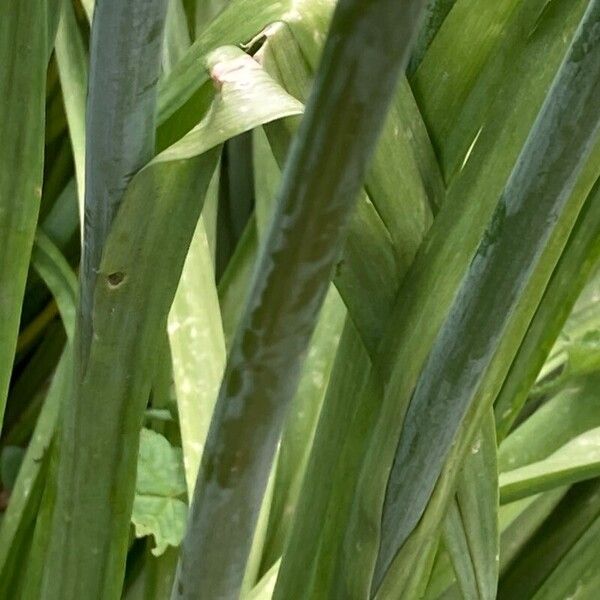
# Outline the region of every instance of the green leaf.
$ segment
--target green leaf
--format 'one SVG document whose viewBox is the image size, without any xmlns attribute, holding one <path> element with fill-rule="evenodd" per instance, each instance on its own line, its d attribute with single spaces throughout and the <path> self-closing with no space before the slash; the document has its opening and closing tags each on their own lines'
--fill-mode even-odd
<svg viewBox="0 0 600 600">
<path fill-rule="evenodd" d="M 25 452 L 23 448 L 15 446 L 4 446 L 0 455 L 0 476 L 3 488 L 10 491 L 14 487 L 19 471 L 22 464 Z"/>
<path fill-rule="evenodd" d="M 198 223 L 186 259 L 181 277 L 169 315 L 168 327 L 179 416 L 188 495 L 192 497 L 201 456 L 225 364 L 226 355 L 213 267 L 202 217 Z"/>
<path fill-rule="evenodd" d="M 105 0 L 99 4 L 94 12 L 90 45 L 90 65 L 86 131 L 86 171 L 83 246 L 78 344 L 76 359 L 79 363 L 78 372 L 84 372 L 94 331 L 92 316 L 97 275 L 106 239 L 126 188 L 133 175 L 153 157 L 155 144 L 155 125 L 157 82 L 159 74 L 164 24 L 166 18 L 167 0 L 136 0 L 124 3 L 119 0 Z"/>
<path fill-rule="evenodd" d="M 421 27 L 409 65 L 407 70 L 409 75 L 413 74 L 419 66 L 423 59 L 430 45 L 435 38 L 452 8 L 457 0 L 429 0 L 426 10 L 424 21 Z"/>
<path fill-rule="evenodd" d="M 465 599 L 493 600 L 496 595 L 499 560 L 498 501 L 498 480 L 496 454 L 495 424 L 491 410 L 477 438 L 475 439 L 458 478 L 456 496 L 450 504 L 447 516 L 444 521 L 444 541 L 454 567 L 459 587 Z"/>
<path fill-rule="evenodd" d="M 199 88 L 209 81 L 209 73 L 206 67 L 206 56 L 217 47 L 229 44 L 240 44 L 249 40 L 259 33 L 265 26 L 280 19 L 291 7 L 291 0 L 283 0 L 279 2 L 267 2 L 263 0 L 235 0 L 205 29 L 186 54 L 166 77 L 159 84 L 158 122 L 163 123 L 188 101 Z M 199 70 L 199 64 L 204 67 Z"/>
<path fill-rule="evenodd" d="M 56 301 L 68 338 L 72 343 L 74 336 L 78 285 L 76 278 L 71 268 L 62 254 L 45 233 L 38 229 L 32 254 L 32 265 L 42 278 L 50 290 Z"/>
<path fill-rule="evenodd" d="M 181 0 L 169 0 L 168 5 L 165 27 L 165 36 L 163 47 L 162 65 L 164 74 L 168 74 L 173 68 L 183 57 L 188 50 L 191 44 L 186 14 Z"/>
<path fill-rule="evenodd" d="M 267 534 L 267 542 L 264 552 L 263 567 L 270 568 L 282 554 L 289 532 L 296 507 L 321 407 L 328 383 L 346 315 L 346 310 L 335 288 L 330 288 L 311 341 L 296 394 L 290 408 L 282 434 L 276 468 L 274 497 L 269 517 L 269 528 Z"/>
<path fill-rule="evenodd" d="M 501 575 L 501 580 L 517 554 L 523 549 L 536 532 L 557 506 L 568 491 L 566 486 L 512 503 L 500 507 L 499 514 L 502 532 L 501 537 L 500 563 Z"/>
<path fill-rule="evenodd" d="M 40 203 L 43 166 L 44 136 L 44 113 L 46 81 L 46 69 L 48 57 L 47 0 L 26 0 L 18 3 L 4 2 L 0 5 L 0 89 L 2 93 L 0 104 L 0 137 L 3 141 L 0 148 L 0 237 L 2 244 L 0 255 L 0 375 L 0 422 L 3 417 L 16 344 L 29 261 Z"/>
<path fill-rule="evenodd" d="M 79 203 L 79 212 L 81 224 L 81 231 L 83 231 L 83 224 L 85 185 L 85 124 L 86 102 L 88 86 L 88 66 L 89 58 L 80 32 L 71 0 L 63 0 L 61 15 L 56 38 L 55 53 L 61 81 L 61 88 L 65 106 L 74 161 Z"/>
<path fill-rule="evenodd" d="M 163 554 L 168 546 L 178 546 L 184 536 L 187 513 L 187 505 L 179 497 L 186 493 L 186 487 L 182 453 L 180 449 L 172 447 L 166 438 L 150 429 L 141 429 L 140 442 L 135 495 L 131 520 L 135 527 L 136 537 L 154 536 L 156 546 L 151 552 L 156 556 Z"/>
<path fill-rule="evenodd" d="M 575 593 L 578 585 L 593 579 L 593 575 L 597 570 L 597 563 L 599 554 L 598 539 L 598 528 L 600 524 L 600 481 L 596 479 L 573 486 L 539 527 L 508 566 L 499 583 L 498 600 L 511 600 L 515 598 L 528 598 L 562 600 Z M 583 592 L 587 586 L 581 585 Z"/>
<path fill-rule="evenodd" d="M 552 360 L 556 340 L 576 300 L 600 258 L 600 180 L 598 180 L 588 197 L 550 281 L 540 304 L 524 338 L 495 404 L 499 439 L 504 438 L 523 406 L 535 380 L 549 354 Z M 581 357 L 580 363 L 587 363 L 589 346 L 582 337 L 569 344 L 559 343 L 561 351 L 571 353 L 571 364 L 557 383 L 561 384 L 572 376 L 584 371 L 588 368 L 577 367 L 577 358 Z M 596 364 L 592 358 L 592 367 Z"/>
<path fill-rule="evenodd" d="M 22 564 L 26 559 L 28 548 L 27 544 L 30 539 L 44 487 L 44 478 L 48 470 L 49 449 L 54 435 L 62 402 L 69 394 L 71 389 L 72 353 L 67 350 L 63 354 L 53 378 L 40 414 L 30 443 L 25 454 L 18 476 L 11 494 L 11 499 L 0 526 L 0 594 L 5 595 L 10 593 L 14 573 L 22 573 Z"/>
<path fill-rule="evenodd" d="M 77 280 L 63 256 L 46 235 L 38 231 L 32 256 L 33 266 L 42 278 L 54 296 L 68 337 L 67 346 L 62 355 L 54 373 L 12 491 L 10 501 L 0 528 L 0 596 L 7 593 L 12 581 L 11 574 L 23 553 L 27 551 L 27 547 L 44 487 L 44 478 L 48 472 L 49 449 L 54 438 L 60 411 L 64 401 L 71 394 L 72 356 L 71 346 L 73 339 L 77 293 Z"/>
<path fill-rule="evenodd" d="M 600 426 L 577 436 L 547 458 L 501 474 L 500 479 L 500 497 L 502 503 L 512 502 L 521 498 L 561 486 L 596 477 L 600 475 Z"/>
<path fill-rule="evenodd" d="M 600 388 L 600 375 L 596 373 L 591 375 L 562 391 L 545 403 L 507 437 L 500 446 L 498 458 L 500 472 L 507 472 L 545 459 L 574 438 L 593 428 L 600 427 L 600 400 L 597 393 Z"/>
</svg>

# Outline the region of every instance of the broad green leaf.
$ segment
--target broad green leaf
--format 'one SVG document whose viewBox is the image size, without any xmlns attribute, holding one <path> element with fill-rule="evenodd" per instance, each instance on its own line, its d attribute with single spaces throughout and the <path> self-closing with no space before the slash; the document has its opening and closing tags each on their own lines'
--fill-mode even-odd
<svg viewBox="0 0 600 600">
<path fill-rule="evenodd" d="M 257 63 L 235 48 L 224 48 L 212 54 L 212 64 L 221 87 L 209 115 L 188 135 L 154 159 L 135 176 L 129 185 L 108 239 L 99 272 L 94 305 L 95 322 L 102 335 L 95 337 L 91 346 L 89 366 L 81 383 L 75 390 L 76 402 L 67 408 L 62 440 L 57 504 L 46 567 L 43 592 L 47 598 L 64 597 L 65 593 L 81 597 L 99 593 L 107 600 L 118 597 L 122 579 L 131 507 L 133 502 L 139 431 L 153 376 L 158 347 L 165 330 L 167 317 L 202 206 L 203 199 L 218 159 L 218 148 L 226 139 L 275 119 L 299 112 L 299 105 L 265 75 Z"/>
<path fill-rule="evenodd" d="M 163 554 L 168 546 L 178 546 L 184 536 L 187 513 L 187 505 L 180 497 L 186 493 L 186 484 L 181 450 L 171 446 L 166 438 L 150 429 L 141 429 L 137 471 L 136 489 L 131 520 L 134 525 L 137 537 L 154 536 L 156 546 L 151 552 L 156 556 Z"/>
<path fill-rule="evenodd" d="M 26 0 L 21 2 L 3 2 L 0 6 L 0 136 L 2 142 L 0 149 L 0 237 L 2 244 L 0 255 L 0 374 L 0 417 L 3 417 L 16 345 L 30 254 L 33 243 L 41 195 L 44 141 L 44 107 L 48 53 L 47 0 Z"/>
</svg>

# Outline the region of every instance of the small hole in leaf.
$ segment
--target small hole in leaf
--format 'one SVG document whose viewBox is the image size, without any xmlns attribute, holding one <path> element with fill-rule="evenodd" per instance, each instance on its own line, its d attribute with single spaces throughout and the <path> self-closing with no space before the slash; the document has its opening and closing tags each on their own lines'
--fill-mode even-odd
<svg viewBox="0 0 600 600">
<path fill-rule="evenodd" d="M 117 287 L 124 281 L 125 277 L 125 273 L 119 271 L 109 274 L 107 278 L 109 286 L 113 288 Z"/>
</svg>

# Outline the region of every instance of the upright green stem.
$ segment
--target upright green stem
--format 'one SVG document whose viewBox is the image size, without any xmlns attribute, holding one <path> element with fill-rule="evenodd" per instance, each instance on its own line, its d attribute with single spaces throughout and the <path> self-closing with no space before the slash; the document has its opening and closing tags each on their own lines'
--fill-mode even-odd
<svg viewBox="0 0 600 600">
<path fill-rule="evenodd" d="M 160 70 L 164 23 L 166 18 L 167 0 L 100 0 L 94 11 L 91 39 L 89 88 L 86 129 L 87 133 L 85 180 L 84 244 L 81 271 L 81 284 L 79 350 L 85 364 L 93 331 L 92 312 L 95 283 L 105 241 L 127 185 L 135 173 L 153 157 L 155 143 L 157 86 Z"/>
<path fill-rule="evenodd" d="M 110 307 L 108 315 L 94 303 L 97 281 L 106 282 L 100 274 L 100 263 L 107 237 L 129 181 L 153 156 L 156 121 L 156 89 L 160 68 L 163 29 L 168 0 L 99 0 L 95 8 L 92 29 L 86 139 L 84 240 L 80 282 L 80 299 L 75 350 L 75 381 L 73 397 L 65 408 L 60 444 L 57 491 L 50 547 L 45 566 L 42 596 L 47 599 L 76 600 L 82 598 L 110 600 L 119 596 L 122 582 L 129 521 L 129 514 L 135 470 L 130 468 L 130 455 L 136 456 L 137 430 L 130 444 L 122 412 L 111 413 L 111 387 L 105 374 L 105 413 L 108 420 L 117 419 L 120 428 L 112 429 L 93 412 L 99 407 L 88 380 L 103 366 L 107 367 L 124 395 L 129 389 L 118 377 L 119 367 L 112 364 L 118 355 L 115 348 L 112 357 L 102 365 L 87 363 L 94 340 L 101 345 L 108 336 L 106 317 L 117 318 L 116 307 Z M 98 450 L 104 442 L 119 450 L 124 473 L 116 486 L 111 482 L 110 455 Z M 96 508 L 105 502 L 95 485 L 110 487 L 110 509 L 103 513 Z M 89 481 L 91 471 L 105 482 Z M 109 285 L 120 283 L 109 278 Z M 132 411 L 138 406 L 132 401 Z"/>
<path fill-rule="evenodd" d="M 324 53 L 304 119 L 284 172 L 278 207 L 228 363 L 203 456 L 173 598 L 178 599 L 234 599 L 238 596 L 257 518 L 286 411 L 296 389 L 300 367 L 324 297 L 344 232 L 401 71 L 407 61 L 425 0 L 343 0 L 336 9 Z"/>
</svg>

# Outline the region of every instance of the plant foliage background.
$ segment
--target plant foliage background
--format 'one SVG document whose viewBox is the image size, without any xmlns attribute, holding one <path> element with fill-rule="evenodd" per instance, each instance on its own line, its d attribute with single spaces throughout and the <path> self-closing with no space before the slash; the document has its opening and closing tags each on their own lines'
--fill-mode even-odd
<svg viewBox="0 0 600 600">
<path fill-rule="evenodd" d="M 372 0 L 171 0 L 0 0 L 0 411 L 4 416 L 0 441 L 0 598 L 60 600 L 269 599 L 593 599 L 600 594 L 600 1 L 594 0 Z"/>
</svg>

